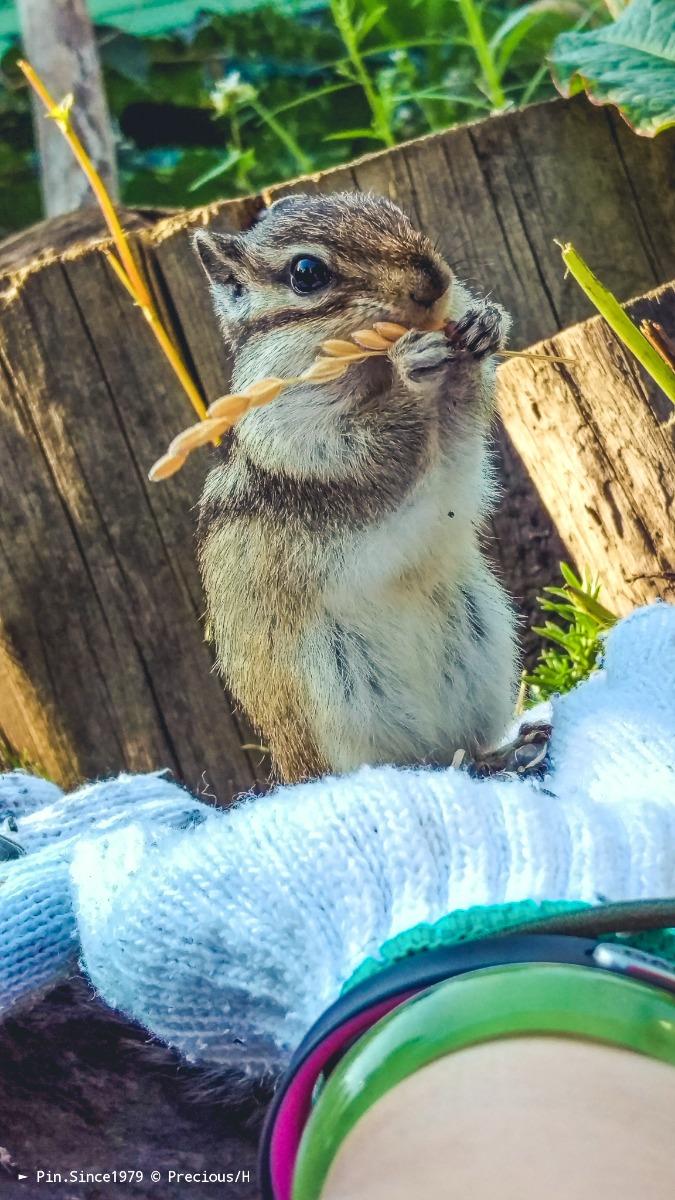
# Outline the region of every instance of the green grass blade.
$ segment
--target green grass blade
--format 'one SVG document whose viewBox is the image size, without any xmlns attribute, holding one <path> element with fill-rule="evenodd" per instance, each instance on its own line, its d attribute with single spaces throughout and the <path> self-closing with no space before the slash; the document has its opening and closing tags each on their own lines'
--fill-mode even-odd
<svg viewBox="0 0 675 1200">
<path fill-rule="evenodd" d="M 597 278 L 571 244 L 558 242 L 565 265 L 599 312 L 619 338 L 634 355 L 670 400 L 675 405 L 675 372 L 654 349 L 628 315 L 614 296 Z"/>
</svg>

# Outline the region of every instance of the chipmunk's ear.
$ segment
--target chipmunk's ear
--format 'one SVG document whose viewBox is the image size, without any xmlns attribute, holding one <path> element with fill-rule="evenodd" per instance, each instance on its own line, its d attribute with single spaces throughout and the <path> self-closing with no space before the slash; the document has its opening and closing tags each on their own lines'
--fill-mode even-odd
<svg viewBox="0 0 675 1200">
<path fill-rule="evenodd" d="M 222 234 L 199 229 L 193 234 L 193 246 L 212 285 L 227 285 L 231 282 L 237 263 L 241 260 L 238 252 L 239 240 L 236 235 Z"/>
<path fill-rule="evenodd" d="M 242 277 L 242 264 L 243 260 L 242 239 L 236 235 L 226 235 L 199 229 L 193 236 L 193 244 L 210 283 L 214 307 L 224 331 L 243 317 L 247 307 L 246 301 L 247 293 Z"/>
</svg>

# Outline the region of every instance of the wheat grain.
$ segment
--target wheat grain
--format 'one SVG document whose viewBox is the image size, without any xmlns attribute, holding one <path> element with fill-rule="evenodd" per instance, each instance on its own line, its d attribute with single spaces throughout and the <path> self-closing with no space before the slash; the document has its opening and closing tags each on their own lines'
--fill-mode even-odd
<svg viewBox="0 0 675 1200">
<path fill-rule="evenodd" d="M 210 418 L 222 419 L 229 418 L 233 424 L 252 407 L 252 399 L 246 394 L 228 394 L 219 398 L 210 405 L 207 411 Z"/>
<path fill-rule="evenodd" d="M 258 381 L 244 388 L 242 395 L 250 398 L 250 406 L 255 407 L 259 405 L 263 405 L 275 399 L 284 387 L 287 386 L 288 381 L 277 377 L 271 377 Z"/>
<path fill-rule="evenodd" d="M 391 348 L 391 341 L 380 335 L 373 329 L 364 329 L 355 331 L 351 336 L 354 342 L 358 345 L 370 350 L 385 351 Z"/>
<path fill-rule="evenodd" d="M 366 357 L 365 352 L 359 352 L 353 342 L 339 339 L 328 339 L 321 343 L 321 348 L 326 354 L 337 357 Z"/>
<path fill-rule="evenodd" d="M 149 479 L 153 482 L 158 482 L 168 478 L 178 471 L 183 465 L 186 460 L 187 455 L 174 455 L 167 453 L 154 463 L 149 473 Z"/>
<path fill-rule="evenodd" d="M 191 426 L 177 435 L 170 444 L 168 451 L 169 455 L 187 455 L 193 450 L 205 444 L 214 437 L 220 435 L 231 423 L 228 418 L 214 418 L 210 417 L 203 420 Z"/>
<path fill-rule="evenodd" d="M 392 342 L 396 341 L 407 332 L 410 330 L 406 327 L 392 322 L 382 321 L 384 322 L 375 322 L 373 326 L 374 330 L 382 337 Z"/>
<path fill-rule="evenodd" d="M 340 378 L 346 371 L 350 365 L 350 360 L 330 358 L 317 358 L 315 362 L 299 377 L 301 381 L 315 383 L 332 381 Z"/>
</svg>

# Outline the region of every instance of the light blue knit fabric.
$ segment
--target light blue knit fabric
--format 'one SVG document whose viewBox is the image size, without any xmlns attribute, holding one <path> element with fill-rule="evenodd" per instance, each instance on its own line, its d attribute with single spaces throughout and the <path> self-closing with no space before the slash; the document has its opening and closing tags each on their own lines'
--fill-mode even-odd
<svg viewBox="0 0 675 1200">
<path fill-rule="evenodd" d="M 0 775 L 0 816 L 11 814 L 18 826 L 18 833 L 7 832 L 25 848 L 26 856 L 9 863 L 0 863 L 0 1018 L 22 1001 L 31 1002 L 75 968 L 79 947 L 70 876 L 70 865 L 77 842 L 92 833 L 97 836 L 129 824 L 130 820 L 146 821 L 156 828 L 189 824 L 204 807 L 161 772 L 138 776 L 122 775 L 113 780 L 88 785 L 67 796 L 55 785 L 20 770 Z"/>
<path fill-rule="evenodd" d="M 534 781 L 472 780 L 463 772 L 364 768 L 349 777 L 325 779 L 245 800 L 226 813 L 206 808 L 162 775 L 136 776 L 88 786 L 69 797 L 20 773 L 4 778 L 0 807 L 12 806 L 28 856 L 0 868 L 0 1013 L 31 1000 L 73 965 L 78 947 L 84 967 L 101 996 L 194 1061 L 250 1067 L 257 1058 L 280 1065 L 363 960 L 400 932 L 458 909 L 523 900 L 616 900 L 675 894 L 675 607 L 654 604 L 621 622 L 608 637 L 604 671 L 553 704 L 552 772 L 541 785 Z"/>
</svg>

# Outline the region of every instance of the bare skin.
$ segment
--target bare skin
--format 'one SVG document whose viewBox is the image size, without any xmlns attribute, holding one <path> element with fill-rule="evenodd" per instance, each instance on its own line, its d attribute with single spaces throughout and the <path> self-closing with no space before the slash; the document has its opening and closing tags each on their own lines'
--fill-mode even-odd
<svg viewBox="0 0 675 1200">
<path fill-rule="evenodd" d="M 671 1200 L 675 1193 L 675 1161 L 672 1150 L 675 1127 L 675 1070 L 669 1065 L 616 1047 L 555 1037 L 521 1037 L 487 1043 L 443 1057 L 401 1083 L 367 1111 L 342 1144 L 322 1192 L 322 1200 L 408 1200 L 412 1197 L 460 1200 L 633 1200 L 640 1195 L 653 1200 Z"/>
</svg>

